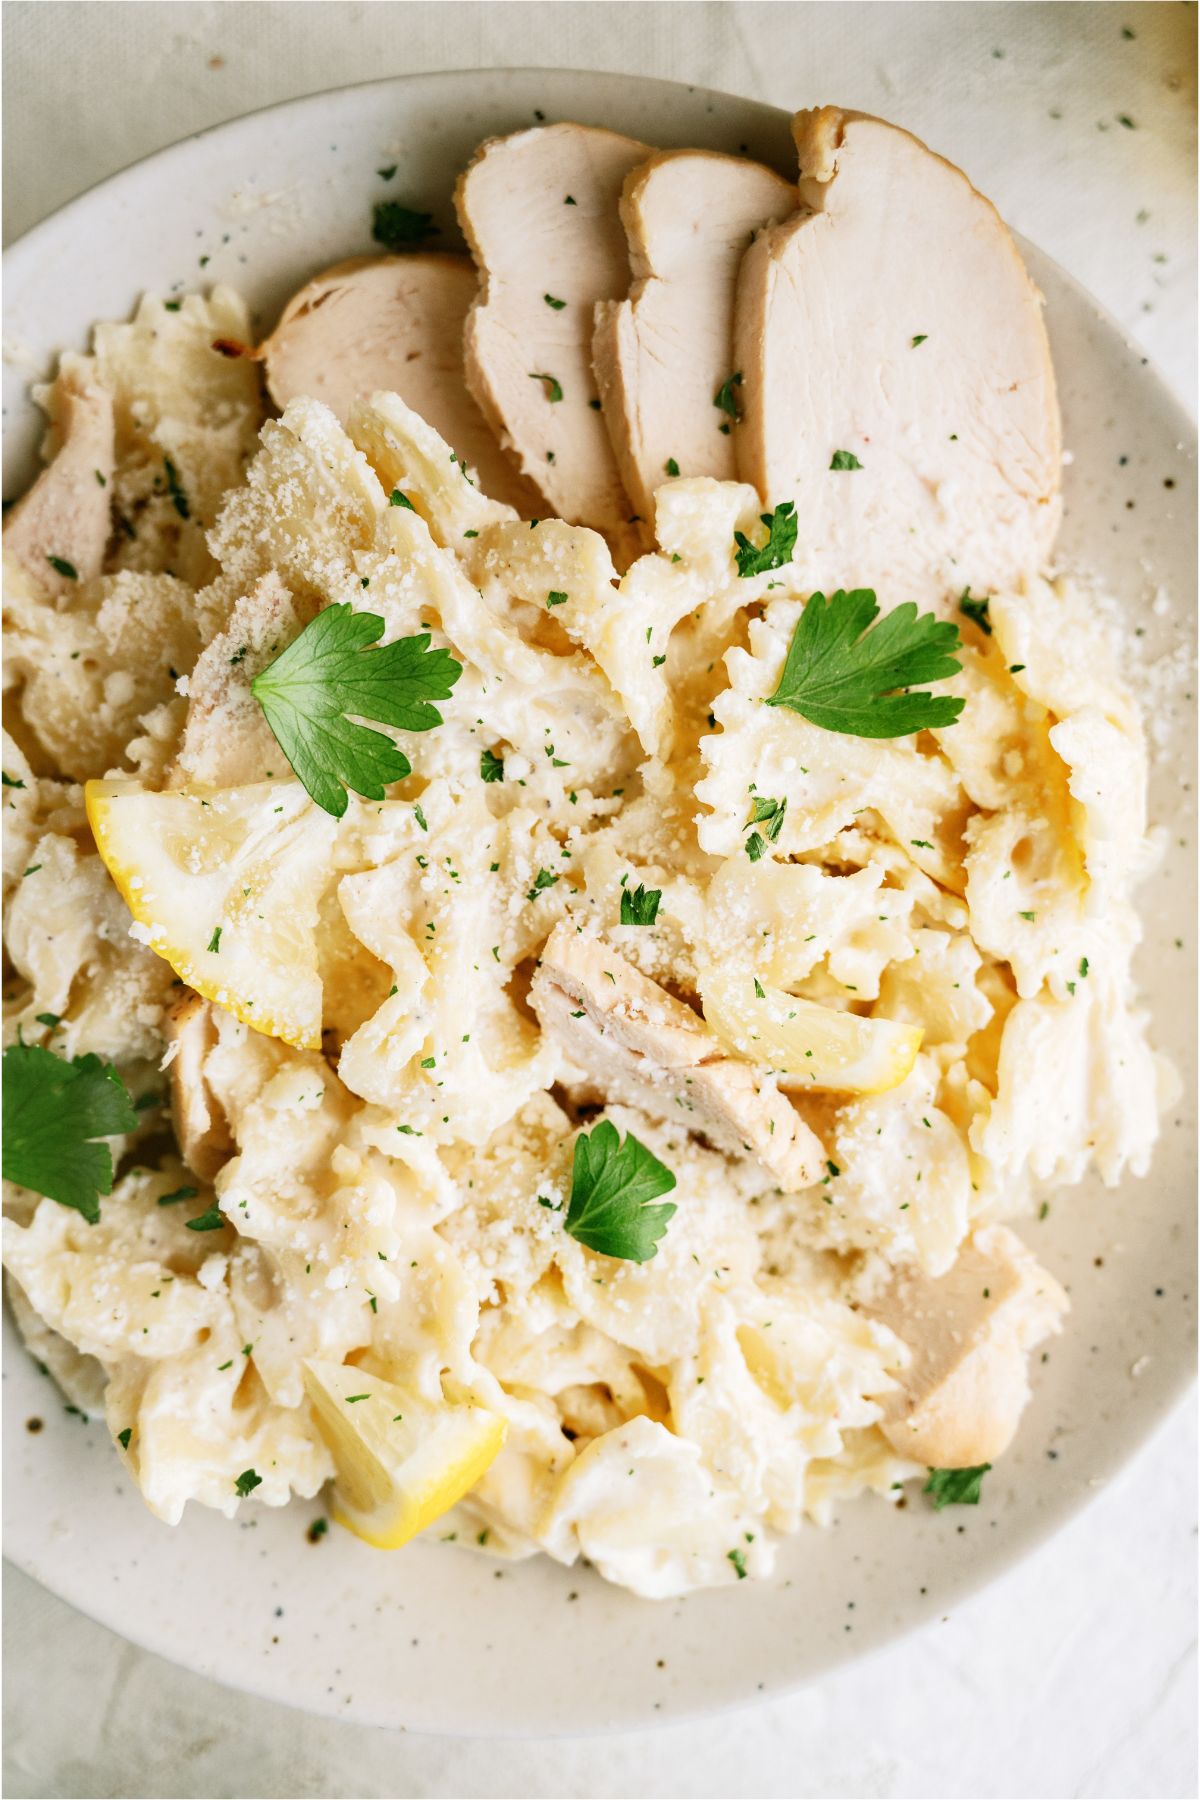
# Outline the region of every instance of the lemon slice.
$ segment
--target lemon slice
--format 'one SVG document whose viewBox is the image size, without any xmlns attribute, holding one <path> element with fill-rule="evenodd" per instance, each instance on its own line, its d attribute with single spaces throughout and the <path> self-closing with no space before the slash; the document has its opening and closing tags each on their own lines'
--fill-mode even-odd
<svg viewBox="0 0 1200 1800">
<path fill-rule="evenodd" d="M 337 1521 L 377 1548 L 398 1549 L 452 1507 L 480 1479 L 503 1447 L 508 1422 L 499 1415 L 473 1405 L 437 1404 L 351 1365 L 312 1360 L 304 1364 L 305 1387 L 338 1472 L 333 1515 Z"/>
<path fill-rule="evenodd" d="M 705 1020 L 716 1034 L 738 1055 L 774 1070 L 783 1089 L 819 1089 L 858 1093 L 882 1093 L 900 1084 L 911 1071 L 923 1036 L 921 1028 L 829 1008 L 756 981 L 750 972 L 709 970 L 700 981 Z"/>
<path fill-rule="evenodd" d="M 86 783 L 87 814 L 100 855 L 147 942 L 191 988 L 261 1032 L 305 1048 L 320 1048 L 322 1011 L 315 935 L 319 900 L 331 858 L 336 822 L 312 803 L 299 782 L 265 782 L 205 793 L 191 791 L 153 792 L 128 779 Z"/>
</svg>

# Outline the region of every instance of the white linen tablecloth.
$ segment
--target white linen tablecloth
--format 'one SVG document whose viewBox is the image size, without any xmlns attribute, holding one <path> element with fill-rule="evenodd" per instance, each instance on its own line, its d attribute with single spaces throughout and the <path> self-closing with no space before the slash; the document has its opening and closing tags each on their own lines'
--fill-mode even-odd
<svg viewBox="0 0 1200 1800">
<path fill-rule="evenodd" d="M 9 240 L 101 177 L 187 133 L 280 99 L 387 73 L 502 64 L 622 69 L 738 91 L 788 107 L 831 100 L 894 117 L 964 166 L 1010 221 L 1075 274 L 1137 339 L 1191 405 L 1195 372 L 1195 10 L 1180 5 L 1116 4 L 609 4 L 339 3 L 56 3 L 10 0 L 4 15 L 5 238 Z M 698 1725 L 585 1741 L 494 1743 L 392 1734 L 316 1719 L 221 1689 L 125 1644 L 10 1570 L 5 1583 L 4 1793 L 15 1796 L 961 1796 L 1185 1796 L 1195 1793 L 1195 1433 L 1189 1401 L 1120 1479 L 1051 1544 L 943 1623 L 793 1696 Z"/>
</svg>

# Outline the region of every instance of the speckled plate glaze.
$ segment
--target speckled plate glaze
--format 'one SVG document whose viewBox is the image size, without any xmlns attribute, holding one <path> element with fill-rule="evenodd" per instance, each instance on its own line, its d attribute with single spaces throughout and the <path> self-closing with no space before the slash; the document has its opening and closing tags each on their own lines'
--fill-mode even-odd
<svg viewBox="0 0 1200 1800">
<path fill-rule="evenodd" d="M 808 1529 L 782 1551 L 777 1578 L 658 1604 L 638 1601 L 583 1569 L 565 1570 L 543 1559 L 503 1566 L 473 1552 L 420 1542 L 389 1558 L 336 1531 L 310 1544 L 311 1505 L 253 1512 L 236 1525 L 195 1508 L 174 1532 L 149 1516 L 123 1475 L 104 1428 L 72 1417 L 5 1324 L 4 1405 L 6 1552 L 53 1591 L 128 1638 L 208 1676 L 292 1705 L 376 1724 L 455 1734 L 536 1735 L 635 1726 L 728 1706 L 808 1680 L 938 1615 L 1059 1527 L 1136 1451 L 1193 1371 L 1194 1116 L 1190 1103 L 1168 1116 L 1152 1177 L 1109 1194 L 1097 1185 L 1074 1190 L 1024 1233 L 1072 1295 L 1073 1313 L 1043 1366 L 1014 1450 L 988 1479 L 980 1508 L 934 1514 L 914 1492 L 903 1511 L 859 1501 L 828 1534 Z M 480 138 L 550 117 L 601 123 L 658 144 L 746 150 L 790 175 L 795 167 L 786 114 L 749 101 L 658 81 L 557 71 L 498 71 L 415 76 L 314 96 L 233 122 L 171 148 L 102 184 L 30 233 L 6 257 L 5 494 L 17 494 L 30 476 L 40 424 L 26 388 L 62 348 L 85 345 L 92 320 L 125 316 L 145 288 L 172 292 L 220 279 L 240 286 L 266 329 L 291 291 L 321 266 L 368 249 L 371 201 L 388 194 L 433 209 L 445 244 L 458 243 L 450 198 L 454 177 Z M 1172 730 L 1155 771 L 1154 812 L 1169 840 L 1162 869 L 1142 893 L 1147 936 L 1139 967 L 1157 1035 L 1193 1092 L 1194 931 L 1191 642 L 1195 596 L 1194 427 L 1170 393 L 1094 302 L 1045 256 L 1023 246 L 1045 296 L 1070 448 L 1062 558 L 1095 574 L 1144 632 L 1138 647 L 1161 667 L 1152 710 Z M 399 173 L 385 186 L 376 170 L 396 162 Z"/>
</svg>

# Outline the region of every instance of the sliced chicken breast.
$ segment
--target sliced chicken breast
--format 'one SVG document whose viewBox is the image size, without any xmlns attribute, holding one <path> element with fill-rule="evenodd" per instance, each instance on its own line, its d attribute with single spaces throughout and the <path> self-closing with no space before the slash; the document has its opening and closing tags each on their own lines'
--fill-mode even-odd
<svg viewBox="0 0 1200 1800">
<path fill-rule="evenodd" d="M 881 1428 L 897 1451 L 933 1468 L 971 1467 L 997 1459 L 1010 1444 L 1029 1394 L 1027 1354 L 1045 1338 L 1058 1333 L 1069 1303 L 1064 1292 L 1015 1234 L 1002 1225 L 977 1229 L 947 1273 L 933 1280 L 914 1269 L 897 1272 L 886 1291 L 866 1309 L 897 1333 L 912 1353 L 911 1365 L 899 1375 L 900 1389 L 890 1400 Z"/>
<path fill-rule="evenodd" d="M 641 973 L 604 942 L 565 921 L 557 926 L 545 945 L 529 996 L 544 1029 L 558 1044 L 577 1073 L 568 1085 L 577 1099 L 629 1103 L 658 1118 L 677 1122 L 729 1153 L 754 1156 L 784 1190 L 797 1191 L 816 1181 L 824 1167 L 824 1149 L 787 1099 L 748 1064 L 730 1056 L 692 1010 Z"/>
<path fill-rule="evenodd" d="M 624 178 L 651 153 L 648 146 L 601 128 L 563 123 L 486 141 L 458 181 L 455 198 L 459 220 L 483 278 L 482 293 L 466 323 L 465 358 L 467 385 L 518 467 L 539 488 L 547 514 L 603 531 L 629 553 L 640 537 L 627 523 L 634 510 L 624 491 L 603 420 L 590 359 L 596 303 L 625 297 L 629 281 L 628 255 L 618 209 Z"/>
<path fill-rule="evenodd" d="M 960 171 L 894 125 L 828 106 L 796 117 L 793 130 L 799 152 L 801 208 L 792 219 L 759 235 L 743 260 L 738 282 L 734 362 L 742 377 L 743 422 L 735 430 L 739 473 L 758 488 L 768 506 L 794 500 L 801 525 L 796 572 L 812 589 L 875 587 L 884 601 L 928 598 L 931 590 L 993 592 L 1046 560 L 1058 526 L 1061 461 L 1060 419 L 1041 302 L 1003 221 Z"/>
<path fill-rule="evenodd" d="M 175 1050 L 168 1068 L 170 1084 L 172 1121 L 180 1152 L 186 1165 L 204 1181 L 211 1181 L 233 1153 L 234 1142 L 225 1116 L 204 1075 L 204 1062 L 218 1040 L 210 1003 L 190 991 L 168 1012 L 165 1037 Z"/>
<path fill-rule="evenodd" d="M 625 490 L 639 515 L 652 519 L 654 490 L 671 475 L 738 478 L 731 420 L 737 405 L 733 344 L 735 293 L 740 262 L 756 231 L 792 215 L 797 203 L 797 189 L 760 163 L 697 149 L 660 152 L 627 177 L 619 206 L 634 284 L 628 299 L 598 303 L 592 353 L 606 425 Z"/>
<path fill-rule="evenodd" d="M 115 461 L 113 403 L 109 392 L 94 377 L 90 359 L 67 357 L 48 398 L 53 430 L 60 443 L 53 460 L 10 511 L 3 532 L 3 547 L 25 567 L 43 589 L 63 599 L 77 592 L 79 584 L 100 575 L 111 530 L 109 489 Z"/>
<path fill-rule="evenodd" d="M 354 402 L 380 390 L 395 392 L 445 439 L 488 496 L 514 506 L 525 517 L 536 516 L 538 492 L 516 472 L 466 387 L 463 371 L 463 331 L 479 282 L 469 258 L 440 253 L 415 253 L 403 256 L 355 258 L 324 271 L 293 296 L 274 331 L 257 353 L 265 365 L 268 389 L 280 410 L 300 394 L 322 400 L 345 426 Z"/>
</svg>

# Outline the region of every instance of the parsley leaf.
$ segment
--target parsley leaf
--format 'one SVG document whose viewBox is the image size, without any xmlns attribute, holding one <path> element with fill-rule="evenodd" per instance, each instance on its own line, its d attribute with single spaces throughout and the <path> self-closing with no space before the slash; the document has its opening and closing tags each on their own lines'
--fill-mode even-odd
<svg viewBox="0 0 1200 1800">
<path fill-rule="evenodd" d="M 844 449 L 834 450 L 830 465 L 830 471 L 848 471 L 861 470 L 863 466 L 855 454 Z"/>
<path fill-rule="evenodd" d="M 648 890 L 640 882 L 636 889 L 630 891 L 627 887 L 622 889 L 620 900 L 620 921 L 621 925 L 650 926 L 656 922 L 662 895 L 660 890 Z"/>
<path fill-rule="evenodd" d="M 382 201 L 374 205 L 372 233 L 374 239 L 388 249 L 395 251 L 406 245 L 418 244 L 429 236 L 439 234 L 439 229 L 433 223 L 432 213 L 416 211 L 398 202 Z"/>
<path fill-rule="evenodd" d="M 198 1232 L 204 1232 L 221 1229 L 227 1223 L 215 1200 L 206 1211 L 186 1222 L 186 1229 Z"/>
<path fill-rule="evenodd" d="M 738 400 L 733 391 L 735 387 L 741 387 L 744 376 L 739 372 L 730 376 L 720 387 L 714 396 L 714 406 L 728 415 L 729 418 L 736 422 L 740 421 L 741 415 Z"/>
<path fill-rule="evenodd" d="M 732 1563 L 739 1581 L 747 1578 L 747 1572 L 745 1552 L 739 1547 L 727 1552 L 727 1559 Z"/>
<path fill-rule="evenodd" d="M 161 1206 L 171 1205 L 184 1200 L 197 1197 L 198 1191 L 195 1187 L 186 1185 L 158 1197 L 157 1204 Z"/>
<path fill-rule="evenodd" d="M 676 1178 L 631 1132 L 621 1141 L 613 1123 L 603 1119 L 590 1133 L 580 1133 L 575 1142 L 571 1190 L 564 1229 L 583 1245 L 603 1255 L 642 1263 L 655 1257 L 658 1243 L 676 1209 L 675 1203 L 649 1204 L 676 1187 Z"/>
<path fill-rule="evenodd" d="M 931 1469 L 923 1491 L 932 1495 L 934 1510 L 939 1511 L 949 1504 L 978 1504 L 981 1496 L 982 1479 L 992 1466 L 989 1462 L 974 1467 L 951 1469 Z"/>
<path fill-rule="evenodd" d="M 526 895 L 527 901 L 534 901 L 539 893 L 557 884 L 559 876 L 544 868 L 540 868 L 535 878 L 533 885 Z"/>
<path fill-rule="evenodd" d="M 972 597 L 968 585 L 959 599 L 959 610 L 988 636 L 992 635 L 992 628 L 989 617 L 989 598 L 980 599 Z"/>
<path fill-rule="evenodd" d="M 79 579 L 78 572 L 74 565 L 66 559 L 53 554 L 47 553 L 46 560 L 59 575 L 66 579 L 75 581 Z"/>
<path fill-rule="evenodd" d="M 262 1479 L 253 1468 L 245 1471 L 235 1479 L 235 1491 L 239 1497 L 246 1497 L 261 1483 Z"/>
<path fill-rule="evenodd" d="M 481 755 L 480 771 L 481 779 L 486 783 L 504 782 L 504 761 L 491 750 L 484 749 Z"/>
<path fill-rule="evenodd" d="M 825 730 L 869 738 L 892 738 L 955 722 L 966 703 L 961 697 L 895 692 L 899 689 L 948 678 L 960 672 L 953 653 L 961 646 L 957 627 L 930 614 L 918 614 L 915 602 L 903 602 L 875 624 L 879 611 L 873 590 L 838 590 L 829 601 L 819 592 L 811 596 L 796 627 L 776 692 L 766 704 L 785 706 Z"/>
<path fill-rule="evenodd" d="M 132 1131 L 138 1122 L 128 1094 L 116 1070 L 93 1053 L 69 1061 L 41 1047 L 15 1043 L 3 1055 L 3 1177 L 78 1211 L 92 1225 L 99 1220 L 99 1195 L 111 1193 L 114 1175 L 110 1146 L 95 1140 Z"/>
<path fill-rule="evenodd" d="M 798 533 L 794 502 L 780 503 L 775 512 L 760 514 L 761 522 L 768 527 L 768 538 L 764 545 L 755 547 L 741 531 L 735 532 L 736 558 L 739 577 L 746 578 L 777 568 L 791 561 Z"/>
<path fill-rule="evenodd" d="M 544 303 L 555 311 L 564 309 L 567 303 L 564 299 L 545 293 L 543 296 Z"/>
<path fill-rule="evenodd" d="M 563 398 L 563 390 L 559 381 L 554 375 L 547 373 L 531 372 L 529 378 L 545 383 L 545 394 L 548 402 L 560 402 Z"/>
<path fill-rule="evenodd" d="M 446 649 L 430 650 L 428 633 L 397 640 L 368 653 L 368 647 L 382 635 L 385 623 L 380 615 L 353 611 L 347 603 L 326 607 L 251 684 L 271 729 L 293 770 L 317 804 L 337 818 L 347 809 L 346 788 L 369 799 L 382 800 L 387 784 L 406 777 L 411 763 L 388 736 L 347 719 L 348 713 L 410 731 L 425 731 L 442 722 L 434 701 L 448 698 L 462 668 Z"/>
<path fill-rule="evenodd" d="M 786 797 L 781 801 L 765 796 L 755 796 L 752 802 L 751 817 L 747 824 L 755 824 L 768 821 L 766 836 L 773 843 L 778 840 L 786 814 L 788 803 Z"/>
</svg>

